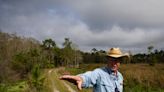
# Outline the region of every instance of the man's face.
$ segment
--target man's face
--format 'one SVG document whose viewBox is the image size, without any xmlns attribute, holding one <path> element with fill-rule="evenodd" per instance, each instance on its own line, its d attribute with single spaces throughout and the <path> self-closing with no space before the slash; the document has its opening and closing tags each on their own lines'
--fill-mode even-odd
<svg viewBox="0 0 164 92">
<path fill-rule="evenodd" d="M 108 63 L 108 67 L 109 65 L 111 69 L 115 72 L 119 69 L 120 63 L 120 58 L 115 58 L 109 57 Z"/>
</svg>

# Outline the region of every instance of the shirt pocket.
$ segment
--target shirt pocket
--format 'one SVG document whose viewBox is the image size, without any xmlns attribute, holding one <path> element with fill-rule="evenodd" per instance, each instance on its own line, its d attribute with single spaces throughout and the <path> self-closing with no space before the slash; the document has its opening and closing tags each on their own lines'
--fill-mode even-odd
<svg viewBox="0 0 164 92">
<path fill-rule="evenodd" d="M 114 90 L 114 87 L 111 82 L 103 80 L 104 81 L 100 81 L 100 86 L 102 87 L 108 92 L 113 92 Z M 113 91 L 112 91 L 112 90 L 113 90 Z"/>
</svg>

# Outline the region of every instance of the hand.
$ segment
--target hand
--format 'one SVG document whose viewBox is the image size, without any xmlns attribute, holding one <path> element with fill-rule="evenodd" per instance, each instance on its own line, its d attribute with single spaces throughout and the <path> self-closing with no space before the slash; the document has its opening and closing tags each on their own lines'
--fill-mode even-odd
<svg viewBox="0 0 164 92">
<path fill-rule="evenodd" d="M 66 80 L 70 82 L 75 84 L 76 86 L 77 84 L 77 88 L 80 90 L 83 88 L 81 87 L 82 85 L 83 80 L 82 79 L 80 76 L 74 76 L 68 75 L 64 75 L 62 76 L 58 79 L 65 80 Z"/>
</svg>

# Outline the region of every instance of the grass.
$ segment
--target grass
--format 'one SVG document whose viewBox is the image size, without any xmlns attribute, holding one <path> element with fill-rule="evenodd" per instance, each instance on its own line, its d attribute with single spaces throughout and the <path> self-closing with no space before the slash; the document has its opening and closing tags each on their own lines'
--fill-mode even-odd
<svg viewBox="0 0 164 92">
<path fill-rule="evenodd" d="M 124 92 L 164 92 L 164 64 L 157 64 L 154 66 L 150 66 L 147 64 L 122 64 L 120 68 L 120 72 L 121 72 L 124 78 Z M 66 68 L 66 70 L 70 72 L 70 73 L 74 75 L 85 72 L 86 71 L 95 69 L 95 68 L 104 66 L 104 64 L 92 64 L 88 65 L 80 65 L 82 66 L 78 69 L 72 68 Z M 90 90 L 86 90 L 82 92 L 93 92 Z"/>
<path fill-rule="evenodd" d="M 164 64 L 157 64 L 154 66 L 150 66 L 147 64 L 121 64 L 120 70 L 119 70 L 122 74 L 124 78 L 124 92 L 164 92 Z M 60 74 L 67 73 L 74 75 L 88 71 L 94 70 L 96 68 L 106 66 L 103 64 L 83 64 L 85 65 L 81 65 L 80 68 L 67 68 L 53 69 L 46 70 L 45 69 L 44 74 L 46 78 L 44 82 L 45 87 L 46 91 L 44 92 L 54 92 L 54 88 L 55 88 L 61 92 L 69 92 L 65 85 L 64 85 L 62 80 L 59 80 L 59 78 Z M 6 85 L 0 85 L 0 92 L 28 92 L 24 90 L 29 87 L 28 86 L 26 81 L 20 81 L 15 84 L 11 85 L 4 86 Z M 75 92 L 92 92 L 92 88 L 88 89 L 84 89 L 81 91 L 78 90 L 76 86 L 70 83 L 66 82 L 68 84 L 74 89 L 77 91 Z M 49 73 L 50 71 L 51 70 L 51 73 Z M 28 91 L 31 92 L 33 91 Z"/>
<path fill-rule="evenodd" d="M 60 92 L 68 92 L 68 90 L 65 88 L 65 86 L 63 86 L 63 83 L 61 82 L 61 80 L 59 80 L 59 76 L 56 71 L 53 71 L 53 69 L 51 70 L 51 72 L 49 72 L 50 70 L 48 71 L 47 69 L 47 77 L 45 82 L 45 85 L 47 85 L 47 88 L 50 89 L 47 92 L 54 92 L 54 89 L 59 90 Z M 49 73 L 48 72 L 49 72 Z"/>
<path fill-rule="evenodd" d="M 22 82 L 18 82 L 15 84 L 8 86 L 6 92 L 23 92 L 27 89 L 27 85 L 26 81 L 20 81 Z"/>
<path fill-rule="evenodd" d="M 122 65 L 120 69 L 120 70 L 124 77 L 124 81 L 125 85 L 123 86 L 127 87 L 131 87 L 130 88 L 134 86 L 135 88 L 135 85 L 141 85 L 147 89 L 151 88 L 155 88 L 160 89 L 158 88 L 164 89 L 164 70 L 163 72 L 164 66 L 163 66 L 164 64 L 159 64 L 155 66 L 150 66 L 146 64 L 128 64 L 126 65 Z"/>
</svg>

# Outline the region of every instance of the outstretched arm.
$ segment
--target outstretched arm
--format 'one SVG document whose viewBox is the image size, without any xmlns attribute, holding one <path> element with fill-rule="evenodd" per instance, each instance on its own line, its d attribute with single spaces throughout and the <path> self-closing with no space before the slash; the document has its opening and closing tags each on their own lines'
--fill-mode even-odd
<svg viewBox="0 0 164 92">
<path fill-rule="evenodd" d="M 84 73 L 80 74 L 76 76 L 68 75 L 61 76 L 60 79 L 65 80 L 66 80 L 75 84 L 76 84 L 78 89 L 81 90 L 83 88 L 93 87 L 96 83 L 99 76 L 100 76 L 99 72 L 103 71 L 100 69 L 96 69 L 93 71 L 88 71 Z"/>
<path fill-rule="evenodd" d="M 65 75 L 64 75 L 59 78 L 62 80 L 66 80 L 75 84 L 76 84 L 78 89 L 81 90 L 82 88 L 83 79 L 79 76 Z"/>
</svg>

